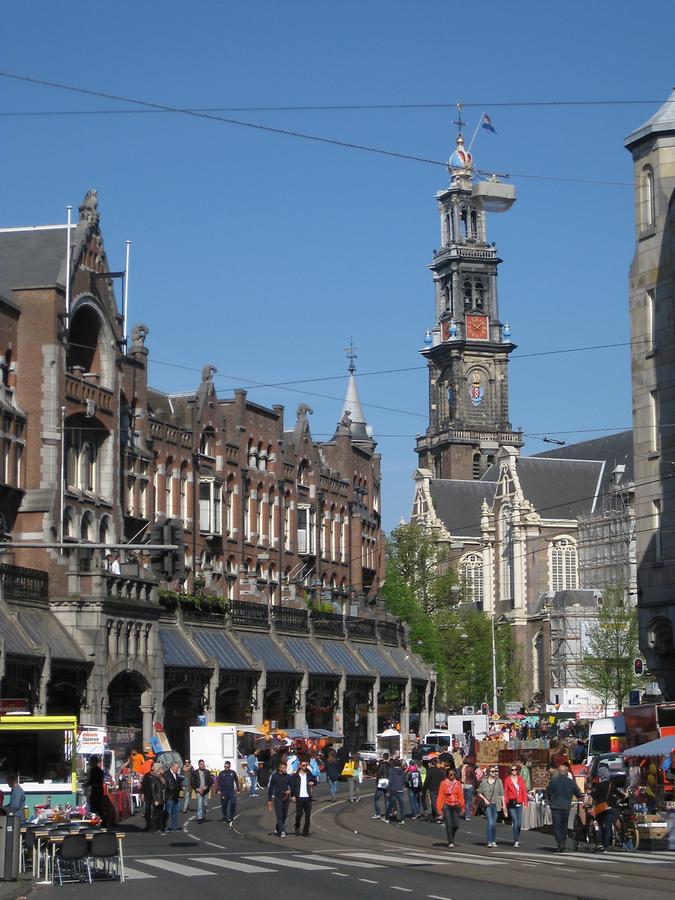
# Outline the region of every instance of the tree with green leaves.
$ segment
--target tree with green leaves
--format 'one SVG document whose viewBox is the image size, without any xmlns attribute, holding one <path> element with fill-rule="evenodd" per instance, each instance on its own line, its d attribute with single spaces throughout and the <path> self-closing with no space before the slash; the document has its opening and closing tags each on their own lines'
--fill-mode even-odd
<svg viewBox="0 0 675 900">
<path fill-rule="evenodd" d="M 588 628 L 586 646 L 582 653 L 579 665 L 579 683 L 600 698 L 606 709 L 611 701 L 619 711 L 624 705 L 631 691 L 640 683 L 634 672 L 634 658 L 639 655 L 638 624 L 637 610 L 629 606 L 623 587 L 610 587 L 603 592 L 602 604 L 598 608 L 597 618 Z"/>
<path fill-rule="evenodd" d="M 392 531 L 388 543 L 388 558 L 394 565 L 395 570 L 427 613 L 433 614 L 456 604 L 459 591 L 455 574 L 450 567 L 448 548 L 436 539 L 435 535 L 425 526 L 416 523 L 402 524 Z"/>
</svg>

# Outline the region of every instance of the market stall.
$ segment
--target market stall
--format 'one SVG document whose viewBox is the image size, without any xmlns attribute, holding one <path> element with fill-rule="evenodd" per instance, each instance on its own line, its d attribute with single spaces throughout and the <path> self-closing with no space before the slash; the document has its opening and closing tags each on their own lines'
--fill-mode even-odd
<svg viewBox="0 0 675 900">
<path fill-rule="evenodd" d="M 674 798 L 675 776 L 675 735 L 668 735 L 622 752 L 625 760 L 639 762 L 639 767 L 631 766 L 631 776 L 636 783 L 631 784 L 637 803 L 634 807 L 635 821 L 639 836 L 639 846 L 644 849 L 659 849 L 668 835 L 669 819 L 675 818 L 675 802 Z"/>
<path fill-rule="evenodd" d="M 385 752 L 389 753 L 391 757 L 402 757 L 403 745 L 402 736 L 399 730 L 393 728 L 389 728 L 376 735 L 377 740 L 376 749 L 378 756 Z"/>
</svg>

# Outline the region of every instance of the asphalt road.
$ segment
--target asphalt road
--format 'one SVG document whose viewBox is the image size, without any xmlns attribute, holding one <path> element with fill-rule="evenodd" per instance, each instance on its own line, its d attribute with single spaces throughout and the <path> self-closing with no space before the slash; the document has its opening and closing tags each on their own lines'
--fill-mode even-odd
<svg viewBox="0 0 675 900">
<path fill-rule="evenodd" d="M 510 826 L 498 825 L 497 849 L 485 848 L 485 820 L 481 818 L 461 823 L 454 850 L 448 848 L 443 826 L 407 820 L 403 827 L 372 819 L 373 809 L 367 786 L 360 803 L 350 804 L 344 799 L 329 803 L 325 786 L 320 786 L 314 805 L 311 835 L 294 837 L 291 809 L 288 838 L 282 839 L 273 836 L 274 820 L 263 798 L 240 797 L 237 819 L 232 829 L 221 822 L 219 803 L 213 802 L 207 822 L 198 826 L 191 812 L 179 833 L 163 835 L 142 833 L 143 821 L 139 815 L 123 824 L 126 883 L 100 882 L 92 886 L 37 887 L 44 898 L 95 893 L 102 900 L 123 895 L 132 900 L 161 896 L 166 900 L 184 900 L 186 892 L 198 891 L 203 897 L 215 897 L 225 890 L 233 897 L 255 896 L 256 900 L 283 900 L 321 892 L 326 898 L 364 900 L 411 893 L 424 900 L 492 900 L 496 897 L 541 900 L 549 898 L 598 898 L 602 900 L 631 900 L 640 895 L 656 900 L 674 897 L 675 853 L 615 852 L 603 856 L 583 852 L 554 855 L 552 836 L 523 831 L 519 848 L 512 847 Z"/>
</svg>

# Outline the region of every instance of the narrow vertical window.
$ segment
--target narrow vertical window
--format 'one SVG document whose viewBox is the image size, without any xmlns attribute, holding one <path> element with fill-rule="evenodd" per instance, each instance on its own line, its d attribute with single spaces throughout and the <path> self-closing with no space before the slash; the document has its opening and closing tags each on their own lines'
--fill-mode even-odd
<svg viewBox="0 0 675 900">
<path fill-rule="evenodd" d="M 643 169 L 642 192 L 642 221 L 643 227 L 647 228 L 653 226 L 655 222 L 655 207 L 654 178 L 652 168 L 648 166 Z"/>
<path fill-rule="evenodd" d="M 653 451 L 659 450 L 659 417 L 658 394 L 657 390 L 653 390 L 649 392 L 649 417 L 650 439 L 650 445 Z"/>
<path fill-rule="evenodd" d="M 654 294 L 653 290 L 646 291 L 646 344 L 647 352 L 654 350 L 656 343 L 655 303 Z"/>
<path fill-rule="evenodd" d="M 661 499 L 656 499 L 652 501 L 653 517 L 654 541 L 654 560 L 659 561 L 663 559 L 662 550 L 662 535 L 661 531 L 662 511 Z"/>
</svg>

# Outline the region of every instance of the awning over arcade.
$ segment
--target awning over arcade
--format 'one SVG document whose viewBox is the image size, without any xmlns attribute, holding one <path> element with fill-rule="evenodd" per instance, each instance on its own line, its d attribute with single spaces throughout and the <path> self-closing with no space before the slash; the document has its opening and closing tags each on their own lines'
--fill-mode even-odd
<svg viewBox="0 0 675 900">
<path fill-rule="evenodd" d="M 38 648 L 49 648 L 52 658 L 72 662 L 85 662 L 84 654 L 78 645 L 52 613 L 46 610 L 39 610 L 34 609 L 20 611 L 17 616 L 19 623 L 23 630 Z"/>
<path fill-rule="evenodd" d="M 5 653 L 14 655 L 39 657 L 43 656 L 28 637 L 18 625 L 17 621 L 9 612 L 7 608 L 4 604 L 0 604 L 0 632 L 4 639 L 4 647 Z"/>
<path fill-rule="evenodd" d="M 245 649 L 253 660 L 262 662 L 268 671 L 283 673 L 297 673 L 296 667 L 287 659 L 270 635 L 258 634 L 247 634 L 239 633 L 238 637 Z"/>
<path fill-rule="evenodd" d="M 386 653 L 376 646 L 364 644 L 354 644 L 357 651 L 366 664 L 369 669 L 373 670 L 382 677 L 402 680 L 405 676 L 395 666 L 391 660 L 389 649 Z"/>
<path fill-rule="evenodd" d="M 398 669 L 400 669 L 405 675 L 409 675 L 413 680 L 422 681 L 429 681 L 430 677 L 430 673 L 423 667 L 423 663 L 403 647 L 390 647 L 387 651 L 391 656 Z"/>
<path fill-rule="evenodd" d="M 320 654 L 308 639 L 296 637 L 284 637 L 284 648 L 296 662 L 299 667 L 307 667 L 311 675 L 332 675 L 337 678 L 335 666 L 324 660 Z"/>
<path fill-rule="evenodd" d="M 191 627 L 187 629 L 190 636 L 207 658 L 215 658 L 219 668 L 227 670 L 250 671 L 251 665 L 235 646 L 233 641 L 223 629 Z"/>
<path fill-rule="evenodd" d="M 331 660 L 335 663 L 335 668 L 338 673 L 344 669 L 347 676 L 356 677 L 374 677 L 375 673 L 369 671 L 362 661 L 341 641 L 321 640 L 317 642 L 323 653 Z"/>
<path fill-rule="evenodd" d="M 180 629 L 173 627 L 159 627 L 159 635 L 163 652 L 163 661 L 165 666 L 176 668 L 205 668 L 205 661 L 201 659 Z"/>
</svg>

